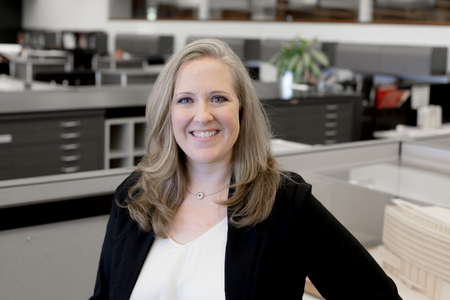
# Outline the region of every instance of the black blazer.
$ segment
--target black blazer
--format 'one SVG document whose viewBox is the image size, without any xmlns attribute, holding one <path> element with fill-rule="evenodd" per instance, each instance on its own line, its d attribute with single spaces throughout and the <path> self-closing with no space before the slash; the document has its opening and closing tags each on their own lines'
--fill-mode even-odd
<svg viewBox="0 0 450 300">
<path fill-rule="evenodd" d="M 226 299 L 238 300 L 243 299 L 301 299 L 304 291 L 305 279 L 307 275 L 325 299 L 401 299 L 393 282 L 384 272 L 364 248 L 311 194 L 311 188 L 299 175 L 292 173 L 292 177 L 296 182 L 284 181 L 278 191 L 271 216 L 266 220 L 250 228 L 237 229 L 229 225 L 227 240 L 225 263 L 225 291 Z M 130 217 L 127 209 L 118 207 L 114 202 L 112 209 L 102 250 L 94 295 L 89 299 L 129 299 L 143 264 L 154 240 L 153 233 L 144 233 Z M 133 173 L 116 189 L 115 198 L 120 204 L 127 200 L 127 189 L 136 182 L 140 173 Z"/>
</svg>

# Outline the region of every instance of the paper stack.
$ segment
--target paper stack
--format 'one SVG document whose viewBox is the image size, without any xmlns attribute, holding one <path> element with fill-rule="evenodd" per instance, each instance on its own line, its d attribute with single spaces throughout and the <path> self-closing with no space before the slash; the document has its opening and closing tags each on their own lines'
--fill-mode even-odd
<svg viewBox="0 0 450 300">
<path fill-rule="evenodd" d="M 400 199 L 393 199 L 394 205 L 386 206 L 383 234 L 383 246 L 379 250 L 382 267 L 389 273 L 401 279 L 408 287 L 421 293 L 434 300 L 450 300 L 450 209 L 434 206 L 419 206 Z"/>
</svg>

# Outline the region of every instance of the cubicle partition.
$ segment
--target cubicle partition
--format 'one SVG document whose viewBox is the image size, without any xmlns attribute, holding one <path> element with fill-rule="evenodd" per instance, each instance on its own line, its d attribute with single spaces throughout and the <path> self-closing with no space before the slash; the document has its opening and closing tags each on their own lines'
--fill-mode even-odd
<svg viewBox="0 0 450 300">
<path fill-rule="evenodd" d="M 400 198 L 421 205 L 434 205 L 446 207 L 450 207 L 447 188 L 450 183 L 450 148 L 409 140 L 387 139 L 389 140 L 359 142 L 337 145 L 330 147 L 317 147 L 291 155 L 282 156 L 277 158 L 278 162 L 287 169 L 298 172 L 304 176 L 306 180 L 313 185 L 313 192 L 317 197 L 358 239 L 362 244 L 368 247 L 380 244 L 381 240 L 385 206 L 391 203 L 392 198 Z"/>
</svg>

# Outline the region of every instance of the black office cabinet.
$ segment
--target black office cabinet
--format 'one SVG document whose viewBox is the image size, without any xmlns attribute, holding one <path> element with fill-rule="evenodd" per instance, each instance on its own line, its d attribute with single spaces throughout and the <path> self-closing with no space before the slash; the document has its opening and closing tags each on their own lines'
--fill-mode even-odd
<svg viewBox="0 0 450 300">
<path fill-rule="evenodd" d="M 354 126 L 359 126 L 359 124 L 354 124 L 355 120 L 354 97 L 344 98 L 339 99 L 327 98 L 280 100 L 271 100 L 263 101 L 264 106 L 270 120 L 272 130 L 276 138 L 313 145 L 318 144 L 331 144 L 349 142 L 355 139 Z"/>
<path fill-rule="evenodd" d="M 38 176 L 94 170 L 103 168 L 103 162 L 104 110 L 94 110 L 92 111 L 62 112 L 10 115 L 0 116 L 0 180 Z"/>
</svg>

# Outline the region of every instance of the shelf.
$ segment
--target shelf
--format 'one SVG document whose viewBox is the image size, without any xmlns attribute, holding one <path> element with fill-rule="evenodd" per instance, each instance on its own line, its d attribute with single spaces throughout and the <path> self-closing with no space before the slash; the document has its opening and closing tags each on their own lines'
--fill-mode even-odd
<svg viewBox="0 0 450 300">
<path fill-rule="evenodd" d="M 136 165 L 142 157 L 146 154 L 145 150 L 146 122 L 145 117 L 133 117 L 129 118 L 122 118 L 105 120 L 105 147 L 104 151 L 105 163 L 105 169 L 132 167 Z"/>
</svg>

